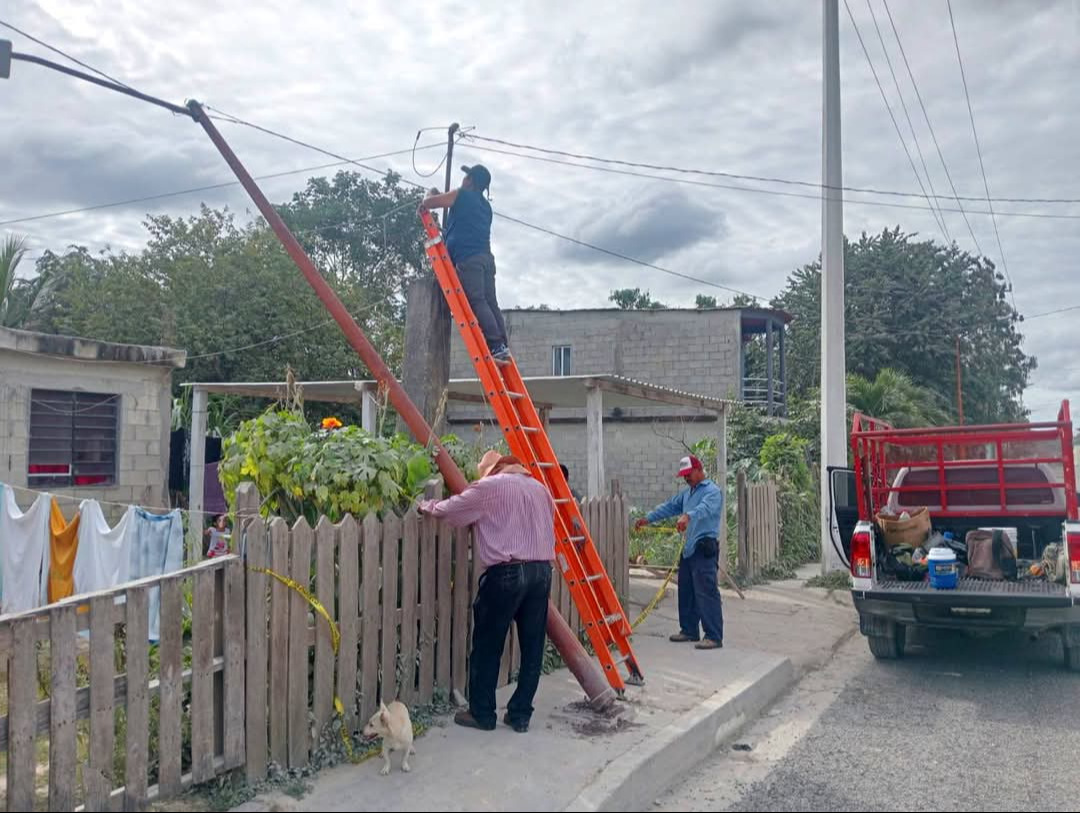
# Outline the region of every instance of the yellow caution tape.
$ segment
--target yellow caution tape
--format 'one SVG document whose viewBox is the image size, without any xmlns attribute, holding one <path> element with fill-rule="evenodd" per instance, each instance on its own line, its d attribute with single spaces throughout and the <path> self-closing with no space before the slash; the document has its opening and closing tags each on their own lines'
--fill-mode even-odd
<svg viewBox="0 0 1080 813">
<path fill-rule="evenodd" d="M 268 575 L 301 595 L 320 616 L 325 619 L 329 626 L 333 651 L 336 659 L 340 646 L 340 630 L 322 603 L 312 595 L 309 590 L 295 580 L 277 573 L 269 569 L 248 566 L 252 571 Z M 354 752 L 350 735 L 345 725 L 345 709 L 341 698 L 335 694 L 333 701 L 335 711 L 341 719 L 341 735 L 347 759 L 354 764 L 361 763 L 380 753 L 376 750 L 368 751 L 358 757 L 354 756 Z M 427 729 L 422 723 L 414 723 L 414 735 L 420 735 Z"/>
<path fill-rule="evenodd" d="M 652 599 L 637 618 L 631 625 L 631 629 L 636 629 L 648 616 L 652 612 L 662 599 L 678 567 L 678 561 L 672 565 L 663 583 Z"/>
<path fill-rule="evenodd" d="M 308 589 L 295 580 L 277 573 L 267 568 L 251 567 L 253 571 L 270 576 L 302 596 L 309 604 L 329 625 L 332 647 L 335 659 L 339 653 L 340 643 L 340 630 L 322 603 L 310 593 Z M 344 748 L 348 759 L 353 762 L 353 751 L 351 739 L 345 725 L 345 711 L 343 703 L 340 697 L 335 694 L 333 702 L 336 713 L 341 717 L 341 731 Z"/>
</svg>

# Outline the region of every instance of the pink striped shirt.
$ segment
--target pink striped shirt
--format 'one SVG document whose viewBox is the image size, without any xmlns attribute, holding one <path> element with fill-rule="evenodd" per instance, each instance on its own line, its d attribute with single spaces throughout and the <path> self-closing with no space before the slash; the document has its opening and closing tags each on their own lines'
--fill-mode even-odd
<svg viewBox="0 0 1080 813">
<path fill-rule="evenodd" d="M 516 473 L 504 473 L 483 478 L 473 483 L 463 492 L 444 501 L 427 500 L 420 503 L 420 510 L 457 527 L 474 525 L 475 551 L 480 563 L 485 567 L 512 561 L 552 561 L 554 557 L 554 521 L 555 505 L 546 487 L 530 476 Z"/>
</svg>

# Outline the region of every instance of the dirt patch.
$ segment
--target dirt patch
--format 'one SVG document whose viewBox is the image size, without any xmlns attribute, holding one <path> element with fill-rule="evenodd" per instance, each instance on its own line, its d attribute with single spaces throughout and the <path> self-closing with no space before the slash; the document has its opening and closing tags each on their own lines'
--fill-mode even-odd
<svg viewBox="0 0 1080 813">
<path fill-rule="evenodd" d="M 589 738 L 610 735 L 631 729 L 640 725 L 633 721 L 636 714 L 635 709 L 627 703 L 617 702 L 600 711 L 594 710 L 586 700 L 572 702 L 564 707 L 560 713 L 553 716 L 565 723 L 580 737 Z"/>
</svg>

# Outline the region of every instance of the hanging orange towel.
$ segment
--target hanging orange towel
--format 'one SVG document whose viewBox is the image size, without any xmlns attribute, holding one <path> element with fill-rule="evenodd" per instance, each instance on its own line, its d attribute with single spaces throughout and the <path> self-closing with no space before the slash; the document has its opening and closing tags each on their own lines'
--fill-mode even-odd
<svg viewBox="0 0 1080 813">
<path fill-rule="evenodd" d="M 73 572 L 78 542 L 79 513 L 68 523 L 59 506 L 58 501 L 54 498 L 51 503 L 50 526 L 50 568 L 48 586 L 48 599 L 51 604 L 74 594 L 74 581 Z"/>
</svg>

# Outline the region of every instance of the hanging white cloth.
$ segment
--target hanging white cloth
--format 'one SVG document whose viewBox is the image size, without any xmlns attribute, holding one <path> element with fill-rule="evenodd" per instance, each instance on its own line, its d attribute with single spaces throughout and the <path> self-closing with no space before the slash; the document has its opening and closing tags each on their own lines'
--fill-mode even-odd
<svg viewBox="0 0 1080 813">
<path fill-rule="evenodd" d="M 51 508 L 51 495 L 39 494 L 27 512 L 22 512 L 17 505 L 13 488 L 6 486 L 2 489 L 0 505 L 0 580 L 2 587 L 0 610 L 4 614 L 28 611 L 47 603 L 49 532 L 49 516 Z"/>
<path fill-rule="evenodd" d="M 81 519 L 78 534 L 78 546 L 74 568 L 74 587 L 76 595 L 112 588 L 129 580 L 132 536 L 133 536 L 135 508 L 129 506 L 116 526 L 110 527 L 97 500 L 84 500 L 80 506 Z"/>
</svg>

